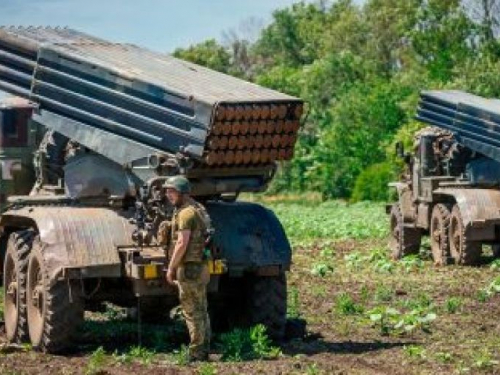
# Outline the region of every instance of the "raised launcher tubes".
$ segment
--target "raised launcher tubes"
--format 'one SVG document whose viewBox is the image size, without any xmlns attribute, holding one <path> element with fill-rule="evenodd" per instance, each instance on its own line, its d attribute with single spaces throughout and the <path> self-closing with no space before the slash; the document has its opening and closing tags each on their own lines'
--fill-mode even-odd
<svg viewBox="0 0 500 375">
<path fill-rule="evenodd" d="M 8 28 L 0 28 L 0 89 L 28 98 L 39 106 L 35 120 L 121 165 L 132 165 L 138 160 L 160 154 L 162 160 L 180 153 L 192 161 L 188 175 L 194 178 L 258 178 L 249 185 L 251 190 L 260 189 L 268 182 L 277 160 L 289 160 L 292 156 L 303 110 L 303 102 L 299 99 L 187 62 L 132 45 L 112 43 L 74 30 L 63 28 Z M 221 190 L 231 190 L 230 184 L 223 182 Z M 142 171 L 140 176 L 143 180 L 153 176 Z M 234 189 L 246 191 L 237 184 Z"/>
<path fill-rule="evenodd" d="M 470 149 L 500 162 L 500 101 L 496 99 L 490 99 L 455 90 L 422 91 L 416 118 L 424 123 L 451 131 L 456 136 L 458 141 Z"/>
</svg>

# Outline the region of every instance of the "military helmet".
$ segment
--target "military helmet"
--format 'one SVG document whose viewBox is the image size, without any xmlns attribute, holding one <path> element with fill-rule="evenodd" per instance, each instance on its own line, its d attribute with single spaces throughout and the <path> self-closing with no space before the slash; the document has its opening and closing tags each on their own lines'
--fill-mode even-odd
<svg viewBox="0 0 500 375">
<path fill-rule="evenodd" d="M 182 194 L 189 193 L 191 190 L 191 185 L 189 181 L 186 177 L 181 175 L 176 175 L 178 176 L 173 176 L 167 179 L 164 185 L 162 186 L 165 188 L 170 188 L 175 190 Z"/>
</svg>

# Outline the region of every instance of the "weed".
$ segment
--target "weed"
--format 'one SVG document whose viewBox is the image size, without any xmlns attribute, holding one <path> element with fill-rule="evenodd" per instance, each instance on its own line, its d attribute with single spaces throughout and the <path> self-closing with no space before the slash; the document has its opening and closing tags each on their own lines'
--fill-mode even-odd
<svg viewBox="0 0 500 375">
<path fill-rule="evenodd" d="M 484 303 L 488 301 L 489 297 L 486 291 L 481 289 L 477 293 L 477 300 L 482 303 Z"/>
<path fill-rule="evenodd" d="M 346 261 L 346 264 L 349 269 L 357 270 L 361 268 L 362 263 L 367 259 L 358 252 L 353 252 L 344 256 L 344 260 Z"/>
<path fill-rule="evenodd" d="M 325 297 L 326 295 L 326 288 L 324 285 L 318 284 L 316 284 L 311 287 L 311 292 L 314 296 L 319 297 Z"/>
<path fill-rule="evenodd" d="M 388 302 L 392 300 L 394 294 L 392 290 L 381 283 L 380 285 L 378 285 L 375 291 L 374 298 L 376 302 Z"/>
<path fill-rule="evenodd" d="M 388 259 L 380 259 L 374 262 L 373 268 L 376 272 L 383 273 L 392 273 L 394 270 L 394 263 Z"/>
<path fill-rule="evenodd" d="M 398 310 L 388 307 L 378 307 L 371 310 L 367 313 L 372 324 L 377 327 L 382 335 L 388 335 L 396 322 L 396 319 L 402 314 Z"/>
<path fill-rule="evenodd" d="M 387 255 L 387 251 L 385 248 L 379 247 L 371 250 L 367 258 L 367 259 L 370 263 L 374 263 L 384 260 L 382 261 L 387 261 L 388 259 Z"/>
<path fill-rule="evenodd" d="M 410 309 L 431 309 L 433 306 L 432 300 L 427 293 L 421 293 L 416 296 L 416 298 L 411 299 L 407 299 L 403 302 L 403 306 Z"/>
<path fill-rule="evenodd" d="M 383 204 L 379 203 L 362 202 L 349 205 L 340 201 L 328 201 L 324 202 L 283 202 L 266 202 L 266 206 L 270 208 L 276 213 L 289 236 L 294 244 L 298 241 L 305 244 L 322 239 L 334 240 L 345 239 L 385 238 L 388 233 L 388 218 L 383 209 Z"/>
<path fill-rule="evenodd" d="M 424 264 L 422 260 L 420 259 L 418 255 L 409 255 L 400 260 L 399 265 L 408 273 L 413 271 L 422 269 Z"/>
<path fill-rule="evenodd" d="M 217 374 L 217 370 L 215 366 L 211 363 L 203 363 L 197 370 L 197 374 L 200 375 L 215 375 Z"/>
<path fill-rule="evenodd" d="M 361 288 L 360 293 L 360 297 L 362 302 L 364 303 L 368 301 L 370 295 L 370 291 L 368 287 L 365 285 L 364 284 Z"/>
<path fill-rule="evenodd" d="M 375 327 L 377 327 L 382 335 L 388 335 L 392 333 L 401 335 L 412 332 L 416 330 L 421 330 L 427 333 L 430 332 L 430 324 L 436 319 L 437 315 L 424 309 L 415 309 L 405 314 L 393 308 L 387 307 L 378 307 L 369 311 L 368 314 L 370 320 Z"/>
<path fill-rule="evenodd" d="M 500 275 L 493 280 L 485 290 L 486 293 L 488 297 L 490 297 L 498 293 L 500 293 Z"/>
<path fill-rule="evenodd" d="M 409 345 L 403 347 L 403 350 L 406 355 L 411 358 L 425 359 L 426 355 L 426 351 L 425 350 L 422 346 L 418 345 Z"/>
<path fill-rule="evenodd" d="M 473 366 L 479 369 L 490 369 L 494 367 L 499 365 L 500 363 L 499 361 L 493 359 L 490 352 L 488 350 L 484 349 L 483 350 L 476 353 L 475 354 L 474 359 L 473 357 L 474 362 Z"/>
<path fill-rule="evenodd" d="M 355 302 L 350 295 L 346 293 L 343 293 L 336 297 L 336 310 L 339 314 L 346 315 L 350 315 L 359 314 L 363 312 L 363 307 Z"/>
<path fill-rule="evenodd" d="M 309 375 L 319 375 L 320 373 L 320 371 L 316 363 L 311 363 L 313 364 L 309 364 L 306 369 L 306 374 Z"/>
<path fill-rule="evenodd" d="M 113 359 L 117 362 L 123 364 L 129 364 L 135 361 L 139 362 L 144 365 L 150 365 L 155 355 L 155 352 L 141 346 L 134 346 L 127 352 L 119 354 L 117 350 L 113 354 Z"/>
<path fill-rule="evenodd" d="M 98 348 L 91 354 L 91 355 L 85 371 L 85 375 L 94 375 L 98 374 L 102 372 L 102 368 L 105 364 L 106 360 L 106 353 L 103 347 L 102 346 Z"/>
<path fill-rule="evenodd" d="M 318 263 L 314 265 L 311 271 L 311 273 L 315 276 L 324 277 L 328 274 L 333 272 L 333 267 L 330 266 L 330 265 L 323 263 Z"/>
<path fill-rule="evenodd" d="M 141 346 L 135 346 L 130 349 L 130 350 L 128 354 L 132 359 L 140 362 L 141 364 L 146 365 L 150 364 L 154 358 L 155 352 Z"/>
<path fill-rule="evenodd" d="M 238 361 L 261 358 L 275 358 L 282 354 L 281 353 L 280 349 L 271 345 L 271 341 L 267 335 L 265 326 L 260 324 L 248 329 L 235 329 L 229 332 L 221 334 L 219 338 L 219 347 L 222 353 L 222 361 Z"/>
<path fill-rule="evenodd" d="M 450 297 L 445 301 L 446 310 L 448 313 L 453 314 L 459 311 L 463 304 L 463 300 L 461 298 L 457 297 Z"/>
<path fill-rule="evenodd" d="M 429 312 L 424 309 L 415 309 L 408 313 L 401 316 L 400 320 L 394 325 L 394 329 L 400 334 L 407 333 L 417 330 L 421 330 L 427 333 L 430 333 L 430 328 L 431 322 L 435 320 L 437 316 L 435 313 Z"/>
<path fill-rule="evenodd" d="M 287 317 L 290 318 L 299 318 L 301 315 L 299 305 L 300 307 L 299 296 L 299 292 L 297 287 L 291 287 L 289 290 L 288 296 L 288 300 Z"/>
<path fill-rule="evenodd" d="M 189 353 L 188 346 L 184 345 L 182 345 L 179 350 L 174 350 L 174 360 L 177 365 L 181 366 L 185 366 L 189 364 Z"/>
<path fill-rule="evenodd" d="M 332 258 L 335 254 L 335 250 L 333 248 L 327 247 L 325 248 L 323 248 L 320 253 L 320 256 L 324 258 Z"/>
<path fill-rule="evenodd" d="M 500 259 L 495 259 L 492 263 L 491 261 L 490 268 L 492 270 L 500 270 Z"/>
<path fill-rule="evenodd" d="M 446 352 L 436 352 L 435 355 L 436 360 L 444 364 L 444 363 L 448 363 L 452 361 L 453 357 L 452 353 Z"/>
<path fill-rule="evenodd" d="M 260 358 L 275 358 L 282 354 L 281 353 L 280 348 L 272 346 L 272 343 L 266 332 L 266 328 L 263 324 L 258 324 L 250 329 L 250 339 L 252 343 L 252 347 L 255 357 Z"/>
</svg>

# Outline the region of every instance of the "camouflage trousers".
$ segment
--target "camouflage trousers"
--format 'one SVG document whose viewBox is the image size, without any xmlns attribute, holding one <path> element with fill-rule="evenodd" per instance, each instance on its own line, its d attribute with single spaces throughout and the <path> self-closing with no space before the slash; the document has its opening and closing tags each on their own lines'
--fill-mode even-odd
<svg viewBox="0 0 500 375">
<path fill-rule="evenodd" d="M 207 263 L 185 263 L 178 268 L 177 277 L 179 289 L 179 295 L 180 303 L 189 333 L 190 338 L 189 353 L 191 357 L 203 359 L 208 355 L 210 345 L 211 333 L 210 321 L 208 313 L 207 294 L 207 285 L 210 277 Z"/>
</svg>

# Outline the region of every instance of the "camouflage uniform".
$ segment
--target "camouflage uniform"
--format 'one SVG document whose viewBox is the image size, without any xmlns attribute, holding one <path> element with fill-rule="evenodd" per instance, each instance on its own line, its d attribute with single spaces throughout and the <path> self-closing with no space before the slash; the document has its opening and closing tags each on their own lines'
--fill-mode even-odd
<svg viewBox="0 0 500 375">
<path fill-rule="evenodd" d="M 183 230 L 191 230 L 190 240 L 185 254 L 177 271 L 177 278 L 179 289 L 179 297 L 181 306 L 189 332 L 190 338 L 189 352 L 192 357 L 202 359 L 208 355 L 211 334 L 210 321 L 207 310 L 207 286 L 210 277 L 207 263 L 203 258 L 203 253 L 205 246 L 205 237 L 206 225 L 203 220 L 203 215 L 200 211 L 205 209 L 191 199 L 175 211 L 172 221 L 172 242 L 171 249 L 175 244 L 178 233 Z"/>
</svg>

